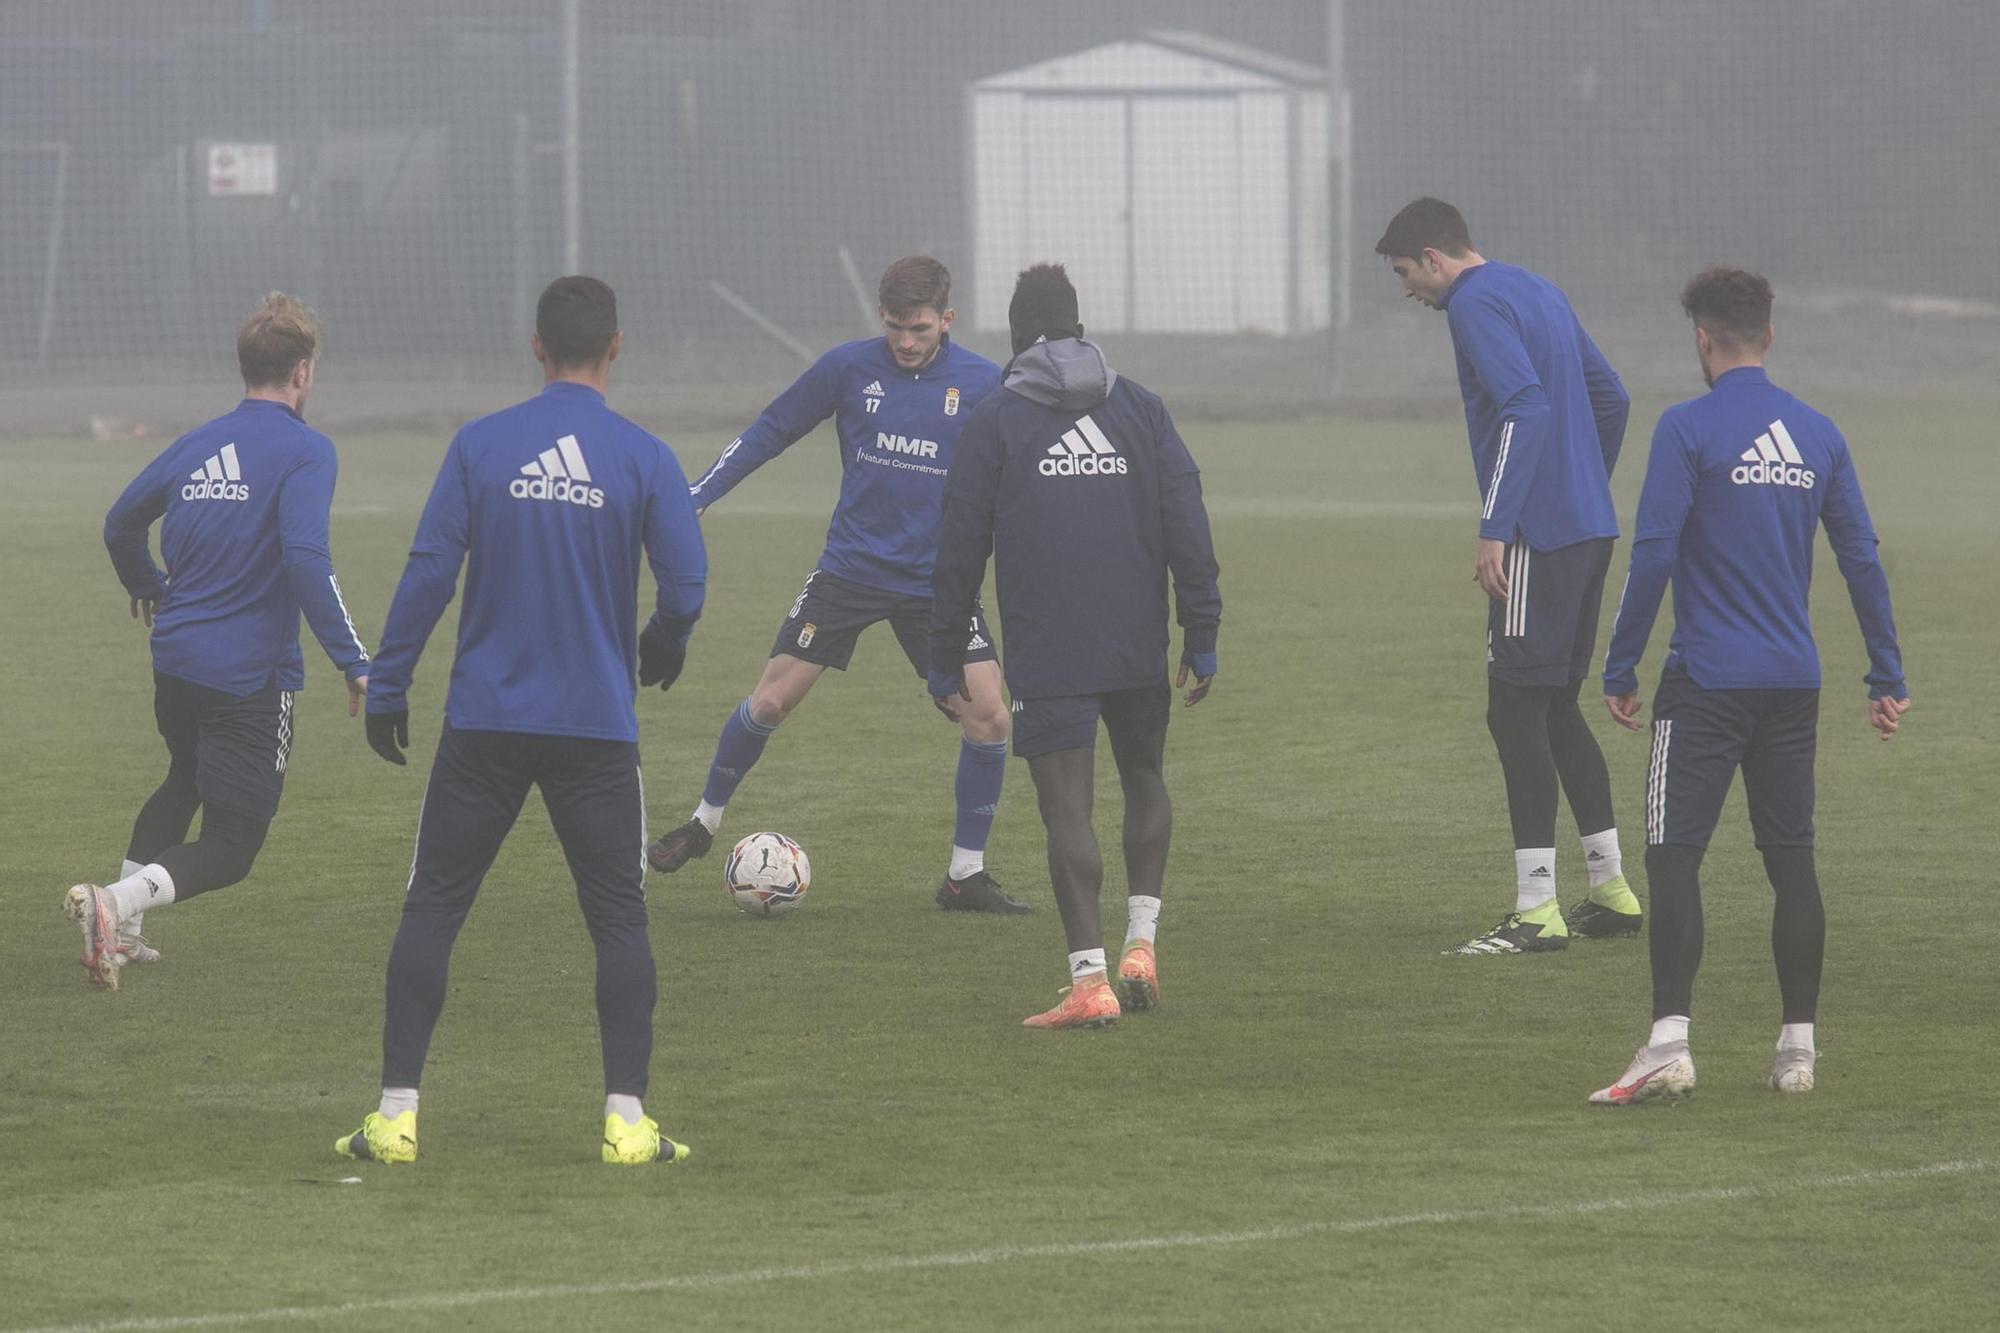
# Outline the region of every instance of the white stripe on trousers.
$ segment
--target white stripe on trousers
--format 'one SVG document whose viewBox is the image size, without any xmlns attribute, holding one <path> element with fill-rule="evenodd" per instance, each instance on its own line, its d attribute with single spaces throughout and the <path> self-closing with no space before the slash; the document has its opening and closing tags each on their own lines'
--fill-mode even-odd
<svg viewBox="0 0 2000 1333">
<path fill-rule="evenodd" d="M 1528 587 L 1532 551 L 1525 541 L 1520 541 L 1510 551 L 1508 557 L 1508 591 L 1503 627 L 1503 637 L 1520 637 L 1525 635 L 1528 606 Z"/>
<path fill-rule="evenodd" d="M 1657 718 L 1653 724 L 1653 743 L 1648 776 L 1646 818 L 1647 844 L 1652 847 L 1664 843 L 1668 764 L 1672 721 Z"/>
</svg>

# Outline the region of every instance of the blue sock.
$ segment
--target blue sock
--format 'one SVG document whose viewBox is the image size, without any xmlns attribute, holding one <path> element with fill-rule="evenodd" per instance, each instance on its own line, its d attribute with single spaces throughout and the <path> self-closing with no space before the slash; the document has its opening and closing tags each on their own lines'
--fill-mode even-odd
<svg viewBox="0 0 2000 1333">
<path fill-rule="evenodd" d="M 747 698 L 738 707 L 725 724 L 720 735 L 703 794 L 703 801 L 715 807 L 726 806 L 740 783 L 761 756 L 769 737 L 777 728 L 762 725 L 753 720 Z"/>
<path fill-rule="evenodd" d="M 986 743 L 963 739 L 955 779 L 956 820 L 953 840 L 955 847 L 982 852 L 986 846 L 1002 790 L 1007 754 L 1007 741 Z"/>
</svg>

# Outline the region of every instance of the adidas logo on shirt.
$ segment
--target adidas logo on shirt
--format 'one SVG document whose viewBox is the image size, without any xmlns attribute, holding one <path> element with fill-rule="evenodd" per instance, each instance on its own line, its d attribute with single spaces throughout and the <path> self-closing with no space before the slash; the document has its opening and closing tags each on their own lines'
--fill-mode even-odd
<svg viewBox="0 0 2000 1333">
<path fill-rule="evenodd" d="M 1742 463 L 1731 470 L 1731 481 L 1738 485 L 1782 485 L 1811 490 L 1816 480 L 1814 472 L 1803 467 L 1804 459 L 1782 421 L 1774 419 L 1766 432 L 1756 438 L 1754 446 L 1741 454 Z"/>
<path fill-rule="evenodd" d="M 876 380 L 867 385 L 862 391 L 864 395 L 879 397 L 884 396 L 885 391 L 880 381 Z"/>
<path fill-rule="evenodd" d="M 1084 476 L 1124 474 L 1128 471 L 1127 460 L 1120 456 L 1092 418 L 1086 414 L 1078 419 L 1074 427 L 1063 434 L 1060 441 L 1049 448 L 1038 469 L 1043 476 Z"/>
<path fill-rule="evenodd" d="M 555 501 L 601 509 L 606 503 L 603 489 L 588 485 L 592 479 L 575 435 L 564 435 L 553 448 L 544 449 L 536 460 L 520 468 L 522 475 L 511 482 L 509 492 L 516 498 Z"/>
<path fill-rule="evenodd" d="M 205 464 L 190 474 L 191 481 L 181 488 L 181 498 L 189 501 L 206 499 L 246 501 L 250 498 L 250 487 L 242 482 L 239 461 L 233 441 L 207 459 Z"/>
</svg>

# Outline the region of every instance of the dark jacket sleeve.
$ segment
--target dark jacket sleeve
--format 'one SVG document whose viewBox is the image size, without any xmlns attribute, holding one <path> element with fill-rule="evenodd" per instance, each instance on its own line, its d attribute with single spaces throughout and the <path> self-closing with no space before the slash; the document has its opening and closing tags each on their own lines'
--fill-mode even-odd
<svg viewBox="0 0 2000 1333">
<path fill-rule="evenodd" d="M 1213 675 L 1222 605 L 1219 587 L 1219 570 L 1196 464 L 1163 405 L 1157 422 L 1158 460 L 1161 478 L 1160 501 L 1167 562 L 1173 578 L 1177 622 L 1183 630 L 1183 659 L 1201 676 Z"/>
<path fill-rule="evenodd" d="M 992 546 L 995 510 L 1004 455 L 999 426 L 998 395 L 976 407 L 961 433 L 945 485 L 932 583 L 930 682 L 935 687 L 962 673 L 968 639 L 966 627 L 973 613 Z"/>
</svg>

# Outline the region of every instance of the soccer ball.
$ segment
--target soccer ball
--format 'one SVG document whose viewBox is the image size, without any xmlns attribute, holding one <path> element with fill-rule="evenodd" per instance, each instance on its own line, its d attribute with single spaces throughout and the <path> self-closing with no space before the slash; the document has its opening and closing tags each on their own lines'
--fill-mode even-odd
<svg viewBox="0 0 2000 1333">
<path fill-rule="evenodd" d="M 730 852 L 724 867 L 725 887 L 739 910 L 755 916 L 775 916 L 792 910 L 809 889 L 811 869 L 807 854 L 796 842 L 780 833 L 758 832 L 741 839 Z"/>
</svg>

